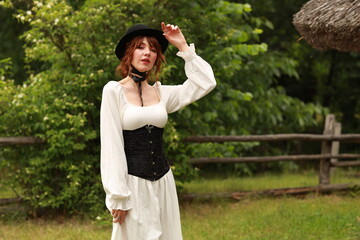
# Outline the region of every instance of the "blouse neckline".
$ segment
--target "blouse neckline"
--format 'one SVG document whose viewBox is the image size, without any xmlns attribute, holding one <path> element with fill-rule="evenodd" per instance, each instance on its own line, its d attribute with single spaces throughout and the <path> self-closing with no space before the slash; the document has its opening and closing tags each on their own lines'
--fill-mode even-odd
<svg viewBox="0 0 360 240">
<path fill-rule="evenodd" d="M 126 96 L 125 92 L 126 91 L 121 91 L 126 104 L 129 105 L 134 106 L 132 107 L 144 108 L 157 106 L 161 104 L 162 100 L 160 95 L 158 95 L 159 99 L 160 99 L 157 103 L 145 106 L 142 106 L 134 104 L 129 101 Z M 121 87 L 124 90 L 125 88 L 123 85 L 118 82 Z M 155 88 L 155 84 L 151 86 Z M 156 88 L 155 91 L 158 91 Z"/>
</svg>

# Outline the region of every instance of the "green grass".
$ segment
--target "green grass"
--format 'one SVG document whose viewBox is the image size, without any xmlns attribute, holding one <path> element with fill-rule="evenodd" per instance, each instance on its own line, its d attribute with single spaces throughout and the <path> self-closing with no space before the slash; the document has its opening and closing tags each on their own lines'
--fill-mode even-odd
<svg viewBox="0 0 360 240">
<path fill-rule="evenodd" d="M 51 220 L 53 221 L 37 220 L 33 220 L 29 221 L 25 221 L 8 223 L 0 225 L 0 240 L 62 240 L 89 240 L 110 239 L 109 234 L 111 233 L 111 229 L 110 225 L 106 227 L 98 226 L 90 221 L 70 220 L 59 221 Z"/>
<path fill-rule="evenodd" d="M 330 195 L 328 196 L 311 196 L 304 199 L 290 198 L 266 198 L 254 200 L 245 200 L 237 202 L 231 202 L 182 204 L 181 208 L 183 236 L 185 240 L 283 240 L 287 239 L 292 240 L 360 240 L 360 196 L 342 196 Z M 89 220 L 84 221 L 71 219 L 56 220 L 58 221 L 33 220 L 1 223 L 0 228 L 0 240 L 27 240 L 31 239 L 42 240 L 75 240 L 110 239 L 111 225 Z"/>
<path fill-rule="evenodd" d="M 331 196 L 321 196 L 313 198 L 301 199 L 292 198 L 248 200 L 234 203 L 229 203 L 217 204 L 213 203 L 207 204 L 195 204 L 182 206 L 182 218 L 183 230 L 185 239 L 198 240 L 218 239 L 227 240 L 282 240 L 286 239 L 293 240 L 360 240 L 360 197 L 355 198 L 347 197 L 338 197 L 333 195 Z"/>
<path fill-rule="evenodd" d="M 360 240 L 360 192 L 353 192 L 349 194 L 340 194 L 323 195 L 309 194 L 301 199 L 293 197 L 269 198 L 264 197 L 248 198 L 238 201 L 221 200 L 208 202 L 181 203 L 182 228 L 184 240 L 317 240 Z M 0 240 L 75 240 L 110 239 L 111 229 L 111 218 L 98 220 L 94 219 L 82 220 L 78 219 L 68 219 L 59 217 L 52 220 L 25 220 L 24 214 L 0 222 Z M 317 185 L 317 173 L 307 172 L 302 174 L 268 174 L 243 178 L 232 177 L 228 179 L 198 179 L 184 185 L 186 192 L 219 192 L 263 189 Z M 332 183 L 359 182 L 359 176 L 356 176 L 356 171 L 337 171 L 332 177 Z"/>
<path fill-rule="evenodd" d="M 301 173 L 264 174 L 255 176 L 245 177 L 235 177 L 235 176 L 224 178 L 219 177 L 213 178 L 200 178 L 184 184 L 184 193 L 203 193 L 226 192 L 239 191 L 260 190 L 276 188 L 305 187 L 303 186 L 314 186 L 318 185 L 318 173 L 312 171 Z M 331 183 L 360 183 L 360 176 L 354 171 L 344 171 L 340 169 L 336 169 L 331 177 Z"/>
</svg>

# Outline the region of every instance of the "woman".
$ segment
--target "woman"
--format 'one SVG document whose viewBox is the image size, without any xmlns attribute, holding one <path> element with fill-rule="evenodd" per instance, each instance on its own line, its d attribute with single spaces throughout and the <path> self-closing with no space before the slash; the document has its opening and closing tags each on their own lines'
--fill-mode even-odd
<svg viewBox="0 0 360 240">
<path fill-rule="evenodd" d="M 113 227 L 112 240 L 178 240 L 182 239 L 178 201 L 174 179 L 168 161 L 163 153 L 162 140 L 162 133 L 169 114 L 176 111 L 209 93 L 217 85 L 210 65 L 197 55 L 193 44 L 189 47 L 180 29 L 176 26 L 161 22 L 162 31 L 152 29 L 140 24 L 132 26 L 120 40 L 114 52 L 121 62 L 117 69 L 125 78 L 120 81 L 111 81 L 104 86 L 101 107 L 101 171 L 102 181 L 106 195 L 106 205 L 113 217 Z M 176 54 L 185 60 L 185 71 L 188 79 L 181 85 L 173 86 L 161 85 L 157 80 L 154 85 L 149 84 L 150 78 L 158 78 L 162 63 L 165 59 L 163 55 L 169 42 L 174 45 L 180 51 Z"/>
</svg>

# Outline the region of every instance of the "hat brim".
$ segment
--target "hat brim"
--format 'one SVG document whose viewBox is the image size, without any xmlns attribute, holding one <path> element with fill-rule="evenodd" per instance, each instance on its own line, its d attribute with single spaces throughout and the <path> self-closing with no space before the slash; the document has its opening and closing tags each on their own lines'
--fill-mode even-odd
<svg viewBox="0 0 360 240">
<path fill-rule="evenodd" d="M 116 57 L 120 60 L 122 59 L 125 53 L 126 49 L 126 43 L 130 42 L 134 37 L 139 36 L 151 36 L 155 37 L 158 41 L 161 47 L 163 54 L 166 50 L 168 46 L 168 40 L 163 36 L 163 32 L 159 30 L 153 29 L 140 29 L 135 31 L 134 31 L 123 36 L 117 45 L 115 51 Z"/>
</svg>

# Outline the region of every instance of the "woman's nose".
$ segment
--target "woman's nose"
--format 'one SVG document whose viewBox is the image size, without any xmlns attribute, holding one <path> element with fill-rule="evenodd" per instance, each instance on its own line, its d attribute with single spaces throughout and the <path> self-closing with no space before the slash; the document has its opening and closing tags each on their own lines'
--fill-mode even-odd
<svg viewBox="0 0 360 240">
<path fill-rule="evenodd" d="M 151 52 L 150 48 L 147 48 L 146 46 L 144 53 L 144 55 L 149 56 Z"/>
</svg>

